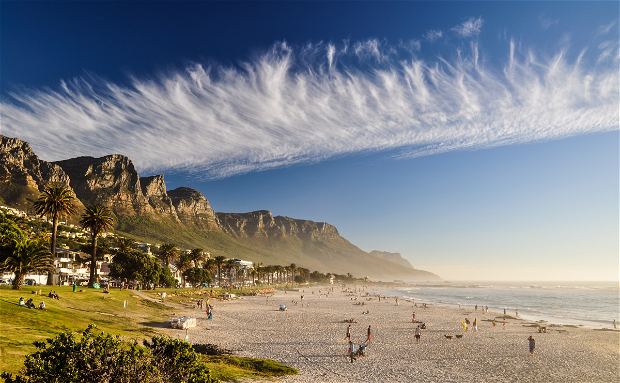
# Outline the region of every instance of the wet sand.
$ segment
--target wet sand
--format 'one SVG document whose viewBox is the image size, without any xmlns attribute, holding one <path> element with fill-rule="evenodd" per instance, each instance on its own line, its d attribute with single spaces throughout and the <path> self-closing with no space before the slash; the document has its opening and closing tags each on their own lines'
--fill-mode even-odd
<svg viewBox="0 0 620 383">
<path fill-rule="evenodd" d="M 429 305 L 427 310 L 400 299 L 397 306 L 393 298 L 379 302 L 375 296 L 369 301 L 357 294 L 357 300 L 336 285 L 333 294 L 326 298 L 324 294 L 329 287 L 314 287 L 299 291 L 277 291 L 273 297 L 245 297 L 236 300 L 211 302 L 214 307 L 214 320 L 207 320 L 204 311 L 191 310 L 184 313 L 198 318 L 197 327 L 189 330 L 190 343 L 213 343 L 230 350 L 241 356 L 271 359 L 299 369 L 298 375 L 281 378 L 282 382 L 452 382 L 617 382 L 620 376 L 620 332 L 547 324 L 548 333 L 538 333 L 538 323 L 507 317 L 505 330 L 502 325 L 502 313 L 483 314 L 472 307 L 454 308 Z M 372 325 L 373 333 L 372 343 L 366 348 L 366 356 L 351 363 L 345 354 L 348 345 L 342 342 L 348 325 L 344 318 L 355 318 L 357 323 L 352 324 L 352 340 L 358 345 L 365 340 L 368 325 Z M 412 315 L 415 310 L 417 319 L 426 323 L 428 330 L 422 330 L 421 343 L 416 345 Z M 467 317 L 471 321 L 478 319 L 478 332 L 465 331 L 460 323 Z M 536 341 L 535 357 L 530 356 L 527 339 L 532 334 Z M 185 330 L 167 330 L 171 336 L 184 337 Z M 289 311 L 279 312 L 279 304 L 285 304 Z M 445 335 L 464 335 L 447 341 Z M 492 327 L 492 318 L 497 319 L 497 327 Z M 305 297 L 303 308 L 300 300 L 302 293 Z M 369 293 L 380 291 L 369 289 Z M 355 304 L 365 302 L 364 306 Z"/>
</svg>

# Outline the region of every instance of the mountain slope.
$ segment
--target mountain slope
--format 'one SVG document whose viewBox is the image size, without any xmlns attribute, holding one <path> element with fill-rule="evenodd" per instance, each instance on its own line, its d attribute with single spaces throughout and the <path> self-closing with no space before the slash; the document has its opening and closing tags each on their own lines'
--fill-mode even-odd
<svg viewBox="0 0 620 383">
<path fill-rule="evenodd" d="M 163 176 L 140 177 L 132 161 L 126 156 L 115 154 L 98 158 L 80 157 L 49 163 L 38 159 L 27 143 L 15 138 L 0 136 L 2 145 L 0 149 L 0 197 L 8 196 L 2 200 L 26 211 L 44 186 L 51 183 L 67 185 L 85 205 L 102 204 L 109 206 L 117 217 L 115 231 L 119 234 L 154 244 L 168 242 L 186 248 L 200 247 L 214 255 L 243 259 L 268 265 L 286 265 L 294 263 L 298 266 L 314 270 L 385 280 L 427 280 L 440 279 L 434 274 L 404 266 L 393 261 L 398 259 L 383 259 L 363 251 L 341 236 L 332 224 L 273 215 L 267 210 L 244 213 L 215 213 L 207 200 L 199 191 L 185 187 L 167 191 Z"/>
</svg>

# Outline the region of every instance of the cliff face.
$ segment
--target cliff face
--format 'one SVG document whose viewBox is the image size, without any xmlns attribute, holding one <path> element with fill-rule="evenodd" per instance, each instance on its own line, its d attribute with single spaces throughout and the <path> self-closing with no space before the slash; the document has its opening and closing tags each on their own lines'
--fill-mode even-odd
<svg viewBox="0 0 620 383">
<path fill-rule="evenodd" d="M 194 225 L 206 230 L 220 230 L 216 215 L 204 195 L 198 191 L 187 187 L 181 187 L 167 192 L 173 206 L 180 221 L 188 225 Z"/>
<path fill-rule="evenodd" d="M 43 191 L 46 185 L 51 184 L 62 186 L 69 187 L 69 176 L 57 165 L 39 159 L 32 150 L 28 143 L 16 138 L 11 138 L 0 135 L 0 182 L 5 183 L 12 183 L 36 189 Z"/>
<path fill-rule="evenodd" d="M 171 199 L 167 193 L 163 175 L 155 175 L 157 176 L 145 177 L 140 177 L 139 179 L 142 191 L 144 195 L 147 199 L 150 205 L 155 211 L 170 216 L 174 221 L 179 221 L 175 207 L 174 207 Z"/>
<path fill-rule="evenodd" d="M 262 210 L 246 213 L 216 213 L 221 227 L 224 232 L 234 237 L 241 238 L 254 238 L 277 239 L 289 236 L 296 237 L 304 241 L 325 240 L 338 240 L 343 239 L 339 234 L 335 227 L 327 223 L 296 219 L 280 216 L 273 217 L 271 212 L 266 210 Z"/>
<path fill-rule="evenodd" d="M 90 157 L 81 157 L 55 162 L 55 164 L 60 166 L 70 178 L 70 184 L 76 192 L 77 197 L 86 204 L 101 204 L 109 206 L 116 215 L 142 215 L 155 212 L 142 193 L 139 176 L 132 161 L 126 156 L 116 154 L 98 158 Z"/>
<path fill-rule="evenodd" d="M 368 253 L 377 257 L 391 261 L 396 263 L 413 269 L 413 267 L 408 260 L 404 259 L 400 253 L 394 253 L 374 250 Z"/>
</svg>

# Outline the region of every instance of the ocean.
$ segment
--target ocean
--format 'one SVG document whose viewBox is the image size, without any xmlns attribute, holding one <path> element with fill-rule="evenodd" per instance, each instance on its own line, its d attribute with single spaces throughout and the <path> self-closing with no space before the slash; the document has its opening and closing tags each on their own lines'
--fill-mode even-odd
<svg viewBox="0 0 620 383">
<path fill-rule="evenodd" d="M 406 299 L 414 298 L 416 303 L 424 303 L 458 307 L 459 306 L 474 309 L 474 305 L 489 307 L 490 312 L 502 313 L 505 308 L 507 314 L 514 317 L 515 309 L 519 308 L 519 318 L 531 320 L 543 320 L 551 323 L 577 325 L 599 328 L 613 328 L 612 322 L 614 318 L 620 329 L 620 291 L 618 282 L 483 282 L 479 283 L 469 282 L 438 283 L 416 284 L 411 287 L 392 290 L 391 295 Z"/>
</svg>

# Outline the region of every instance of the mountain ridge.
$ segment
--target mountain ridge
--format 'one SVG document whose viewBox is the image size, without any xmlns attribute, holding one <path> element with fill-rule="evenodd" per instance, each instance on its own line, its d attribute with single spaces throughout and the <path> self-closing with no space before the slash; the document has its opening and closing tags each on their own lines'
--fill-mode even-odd
<svg viewBox="0 0 620 383">
<path fill-rule="evenodd" d="M 30 194 L 20 200 L 31 204 L 36 193 L 49 184 L 59 184 L 71 188 L 82 205 L 101 204 L 109 206 L 118 219 L 114 230 L 123 235 L 158 242 L 172 242 L 182 246 L 203 248 L 213 254 L 268 264 L 285 264 L 295 263 L 299 266 L 323 272 L 350 273 L 356 276 L 384 280 L 421 280 L 440 279 L 435 274 L 410 267 L 404 269 L 401 264 L 365 252 L 341 236 L 336 227 L 328 223 L 272 215 L 269 210 L 240 213 L 214 212 L 205 196 L 197 190 L 185 186 L 167 191 L 163 175 L 140 177 L 130 158 L 118 153 L 97 158 L 85 156 L 52 162 L 40 160 L 25 141 L 0 135 L 0 196 L 10 204 L 18 191 L 10 199 L 5 191 L 19 185 L 31 189 Z"/>
</svg>

